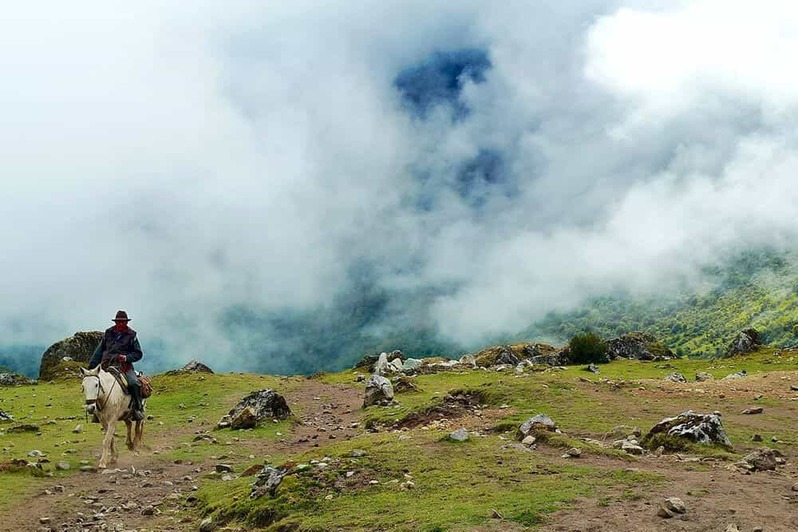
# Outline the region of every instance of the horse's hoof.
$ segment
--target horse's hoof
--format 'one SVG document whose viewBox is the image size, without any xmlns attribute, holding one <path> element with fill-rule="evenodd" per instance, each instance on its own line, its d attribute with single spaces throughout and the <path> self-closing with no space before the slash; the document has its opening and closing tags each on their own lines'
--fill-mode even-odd
<svg viewBox="0 0 798 532">
<path fill-rule="evenodd" d="M 98 469 L 105 469 L 107 468 L 107 464 L 101 463 L 99 464 L 98 465 Z"/>
</svg>

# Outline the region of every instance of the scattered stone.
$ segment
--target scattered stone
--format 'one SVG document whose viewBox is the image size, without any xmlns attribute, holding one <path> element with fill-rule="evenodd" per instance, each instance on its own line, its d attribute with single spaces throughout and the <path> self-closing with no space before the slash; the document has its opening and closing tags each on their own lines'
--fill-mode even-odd
<svg viewBox="0 0 798 532">
<path fill-rule="evenodd" d="M 155 507 L 152 505 L 147 505 L 143 507 L 141 511 L 141 515 L 148 516 L 153 516 L 155 513 Z"/>
<path fill-rule="evenodd" d="M 82 433 L 83 428 L 81 423 L 75 426 L 75 427 L 72 431 L 73 433 L 78 434 Z"/>
<path fill-rule="evenodd" d="M 729 524 L 725 529 L 725 532 L 740 532 L 740 530 L 738 526 L 736 524 L 732 523 L 733 524 Z"/>
<path fill-rule="evenodd" d="M 545 414 L 539 414 L 534 416 L 523 423 L 519 428 L 517 434 L 518 439 L 521 440 L 536 431 L 549 431 L 553 432 L 557 430 L 557 427 L 555 423 L 550 417 Z"/>
<path fill-rule="evenodd" d="M 459 428 L 451 433 L 449 437 L 451 440 L 459 442 L 466 442 L 469 438 L 469 434 L 467 430 L 463 428 Z"/>
<path fill-rule="evenodd" d="M 577 448 L 571 448 L 566 451 L 565 455 L 570 457 L 577 458 L 581 456 L 581 449 Z"/>
<path fill-rule="evenodd" d="M 9 422 L 13 421 L 13 417 L 12 416 L 1 409 L 0 410 L 0 422 Z"/>
<path fill-rule="evenodd" d="M 590 363 L 585 369 L 587 371 L 591 372 L 595 374 L 600 374 L 600 372 L 598 368 L 594 363 Z"/>
<path fill-rule="evenodd" d="M 697 372 L 695 378 L 696 382 L 704 382 L 712 380 L 714 380 L 714 378 L 711 374 L 703 372 Z"/>
<path fill-rule="evenodd" d="M 771 471 L 775 470 L 777 466 L 784 463 L 783 454 L 779 451 L 774 449 L 764 448 L 754 451 L 748 455 L 740 462 L 737 465 L 752 472 L 761 471 Z"/>
<path fill-rule="evenodd" d="M 624 440 L 621 444 L 620 449 L 625 452 L 629 454 L 636 455 L 642 455 L 646 452 L 644 448 L 628 440 Z"/>
<path fill-rule="evenodd" d="M 233 468 L 231 465 L 227 464 L 216 464 L 215 467 L 216 472 L 221 473 L 231 473 L 233 472 Z"/>
<path fill-rule="evenodd" d="M 763 441 L 763 437 L 759 434 L 754 434 L 752 437 L 752 441 L 755 442 L 761 442 Z"/>
<path fill-rule="evenodd" d="M 723 378 L 723 380 L 729 380 L 733 379 L 746 378 L 747 376 L 747 371 L 745 370 L 741 370 L 741 371 L 731 374 L 728 375 Z"/>
<path fill-rule="evenodd" d="M 44 457 L 45 455 L 41 450 L 35 449 L 31 451 L 28 454 L 29 457 Z"/>
<path fill-rule="evenodd" d="M 51 519 L 50 517 L 43 516 L 39 518 L 40 525 L 41 524 L 46 524 L 50 523 Z"/>
<path fill-rule="evenodd" d="M 405 372 L 414 372 L 423 365 L 422 361 L 418 359 L 413 358 L 407 358 L 404 362 L 401 369 Z"/>
<path fill-rule="evenodd" d="M 210 518 L 205 518 L 200 524 L 199 528 L 199 532 L 211 532 L 215 530 L 215 526 L 213 522 L 213 519 L 209 517 Z"/>
<path fill-rule="evenodd" d="M 674 372 L 666 376 L 665 379 L 666 380 L 679 383 L 685 383 L 688 381 L 687 380 L 684 375 L 678 372 Z"/>
<path fill-rule="evenodd" d="M 693 443 L 705 445 L 718 444 L 728 448 L 732 447 L 721 421 L 720 413 L 701 414 L 688 410 L 675 417 L 665 418 L 652 428 L 642 441 L 644 447 L 655 441 L 657 446 L 662 445 L 668 448 L 667 442 L 659 442 L 656 436 L 662 434 L 672 437 L 685 439 Z"/>
<path fill-rule="evenodd" d="M 763 407 L 757 407 L 748 409 L 742 411 L 742 414 L 747 415 L 751 415 L 760 414 L 764 411 Z"/>
<path fill-rule="evenodd" d="M 536 437 L 531 435 L 524 437 L 521 441 L 521 443 L 525 445 L 530 446 L 534 445 L 536 441 Z"/>
<path fill-rule="evenodd" d="M 244 398 L 219 421 L 218 428 L 230 427 L 236 429 L 253 428 L 262 421 L 276 419 L 281 420 L 289 418 L 292 414 L 284 397 L 269 388 L 251 393 Z"/>
<path fill-rule="evenodd" d="M 63 470 L 63 471 L 72 469 L 71 468 L 71 464 L 69 462 L 63 461 L 58 461 L 55 465 L 55 469 L 58 470 Z"/>
<path fill-rule="evenodd" d="M 393 401 L 394 395 L 393 387 L 390 381 L 386 378 L 380 375 L 375 374 L 368 379 L 365 390 L 363 407 L 375 405 L 381 405 L 388 404 Z"/>
<path fill-rule="evenodd" d="M 666 519 L 671 518 L 675 515 L 672 512 L 668 510 L 664 507 L 660 507 L 658 510 L 657 514 L 658 516 Z"/>
<path fill-rule="evenodd" d="M 349 454 L 350 457 L 357 458 L 362 457 L 367 455 L 366 451 L 359 449 L 353 449 Z"/>
<path fill-rule="evenodd" d="M 790 389 L 792 390 L 790 391 L 798 391 L 798 385 L 791 385 Z"/>
</svg>

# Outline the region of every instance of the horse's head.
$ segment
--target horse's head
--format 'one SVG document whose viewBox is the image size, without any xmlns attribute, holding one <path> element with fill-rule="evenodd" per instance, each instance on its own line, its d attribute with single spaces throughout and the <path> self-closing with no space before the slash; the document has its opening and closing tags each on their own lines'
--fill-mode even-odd
<svg viewBox="0 0 798 532">
<path fill-rule="evenodd" d="M 100 369 L 99 366 L 92 370 L 88 370 L 81 367 L 81 372 L 83 377 L 82 386 L 85 397 L 86 410 L 88 414 L 94 414 L 97 409 L 97 403 L 101 390 L 99 374 Z"/>
</svg>

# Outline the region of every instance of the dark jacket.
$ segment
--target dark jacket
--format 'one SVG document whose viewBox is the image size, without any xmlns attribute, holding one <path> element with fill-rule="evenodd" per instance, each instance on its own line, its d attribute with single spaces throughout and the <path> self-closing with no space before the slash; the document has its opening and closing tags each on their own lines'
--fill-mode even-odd
<svg viewBox="0 0 798 532">
<path fill-rule="evenodd" d="M 110 327 L 105 332 L 102 339 L 96 348 L 89 363 L 89 369 L 92 369 L 99 364 L 116 359 L 119 354 L 126 355 L 126 362 L 120 364 L 122 371 L 127 372 L 133 368 L 132 363 L 139 361 L 144 356 L 137 338 L 137 333 L 133 329 L 129 328 L 124 332 L 119 332 L 114 327 Z"/>
</svg>

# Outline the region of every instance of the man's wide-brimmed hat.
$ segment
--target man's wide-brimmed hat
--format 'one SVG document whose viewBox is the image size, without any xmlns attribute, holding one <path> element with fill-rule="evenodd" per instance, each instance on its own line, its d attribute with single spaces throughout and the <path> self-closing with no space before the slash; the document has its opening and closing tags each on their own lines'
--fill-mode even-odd
<svg viewBox="0 0 798 532">
<path fill-rule="evenodd" d="M 131 321 L 128 317 L 126 311 L 122 310 L 118 310 L 115 317 L 112 321 L 125 321 L 123 322 Z"/>
</svg>

